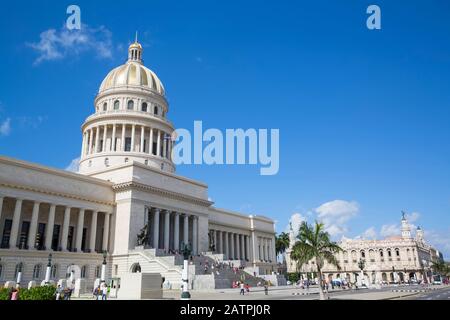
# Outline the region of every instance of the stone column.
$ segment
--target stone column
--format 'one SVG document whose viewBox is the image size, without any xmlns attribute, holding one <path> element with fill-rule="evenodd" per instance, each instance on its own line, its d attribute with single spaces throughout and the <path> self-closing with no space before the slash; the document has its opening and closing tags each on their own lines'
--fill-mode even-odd
<svg viewBox="0 0 450 320">
<path fill-rule="evenodd" d="M 136 125 L 134 124 L 132 125 L 131 142 L 131 147 L 130 152 L 134 152 L 135 150 L 135 133 Z"/>
<path fill-rule="evenodd" d="M 93 131 L 94 130 L 90 129 L 88 131 L 88 142 L 87 153 L 88 155 L 92 153 L 93 136 Z"/>
<path fill-rule="evenodd" d="M 143 126 L 141 126 L 141 130 L 140 143 L 140 152 L 143 153 L 144 151 L 144 143 L 145 127 Z"/>
<path fill-rule="evenodd" d="M 91 222 L 89 248 L 90 252 L 95 252 L 96 237 L 97 225 L 97 221 L 98 211 L 93 211 L 92 213 L 92 217 Z"/>
<path fill-rule="evenodd" d="M 238 234 L 236 234 L 236 253 L 235 255 L 238 260 L 242 259 L 241 258 L 240 255 L 241 251 L 240 246 L 240 235 Z"/>
<path fill-rule="evenodd" d="M 179 250 L 179 238 L 180 234 L 179 223 L 179 214 L 178 212 L 174 212 L 174 250 L 177 251 Z"/>
<path fill-rule="evenodd" d="M 28 240 L 28 249 L 34 249 L 35 245 L 36 238 L 36 234 L 38 222 L 38 218 L 39 212 L 40 203 L 36 201 L 35 200 L 33 207 L 32 216 L 30 226 L 30 230 Z"/>
<path fill-rule="evenodd" d="M 68 234 L 70 222 L 70 213 L 71 209 L 70 207 L 66 207 L 65 209 L 63 225 L 62 236 L 61 243 L 61 247 L 62 251 L 67 251 Z"/>
<path fill-rule="evenodd" d="M 113 124 L 113 128 L 111 140 L 110 147 L 110 151 L 116 151 L 115 148 L 116 131 L 116 124 Z"/>
<path fill-rule="evenodd" d="M 215 230 L 213 230 L 214 234 L 213 238 L 214 240 L 214 252 L 218 252 L 218 245 L 217 238 L 218 240 L 217 235 L 217 231 Z"/>
<path fill-rule="evenodd" d="M 163 137 L 163 155 L 162 155 L 165 159 L 167 156 L 167 141 L 165 132 L 164 131 L 162 135 Z"/>
<path fill-rule="evenodd" d="M 96 129 L 96 133 L 95 148 L 94 153 L 97 153 L 99 151 L 99 147 L 100 133 L 100 126 L 97 126 Z"/>
<path fill-rule="evenodd" d="M 2 212 L 4 197 L 0 195 L 0 222 L 1 220 Z"/>
<path fill-rule="evenodd" d="M 153 155 L 153 128 L 150 128 L 149 146 L 149 154 Z"/>
<path fill-rule="evenodd" d="M 107 125 L 104 125 L 103 138 L 102 151 L 105 152 L 107 151 L 106 145 L 107 147 L 107 140 L 106 142 L 107 136 Z"/>
<path fill-rule="evenodd" d="M 250 238 L 249 236 L 245 236 L 246 242 L 246 260 L 247 258 L 250 262 L 252 260 L 250 254 Z"/>
<path fill-rule="evenodd" d="M 161 130 L 157 130 L 158 133 L 157 138 L 157 151 L 156 155 L 159 156 L 161 156 L 160 144 L 161 142 Z"/>
<path fill-rule="evenodd" d="M 110 217 L 110 213 L 107 213 L 106 211 L 105 215 L 104 226 L 103 230 L 102 249 L 104 251 L 108 251 L 108 245 L 109 233 Z"/>
<path fill-rule="evenodd" d="M 82 240 L 84 223 L 84 219 L 85 209 L 80 209 L 79 213 L 78 214 L 77 228 L 76 239 L 76 244 L 75 248 L 77 252 L 82 252 L 81 248 L 82 244 Z"/>
<path fill-rule="evenodd" d="M 216 245 L 216 249 L 217 253 L 223 253 L 223 249 L 222 236 L 222 232 L 220 230 L 216 230 L 217 236 L 218 241 Z"/>
<path fill-rule="evenodd" d="M 184 230 L 183 237 L 183 242 L 185 245 L 188 244 L 189 240 L 189 217 L 186 213 L 184 216 L 184 221 L 183 226 Z"/>
<path fill-rule="evenodd" d="M 9 242 L 9 246 L 12 250 L 13 249 L 17 248 L 17 240 L 19 229 L 22 206 L 22 204 L 23 200 L 18 198 L 17 197 L 16 201 L 11 230 Z"/>
<path fill-rule="evenodd" d="M 82 158 L 85 154 L 86 137 L 86 132 L 83 132 L 82 137 L 82 143 L 81 152 L 81 156 Z"/>
<path fill-rule="evenodd" d="M 160 209 L 156 208 L 154 210 L 154 222 L 153 245 L 156 250 L 157 249 L 159 248 L 159 221 Z"/>
<path fill-rule="evenodd" d="M 240 237 L 241 243 L 241 259 L 244 260 L 245 260 L 245 248 L 244 237 L 243 233 Z"/>
<path fill-rule="evenodd" d="M 192 235 L 193 243 L 192 247 L 193 251 L 193 254 L 196 255 L 198 254 L 198 218 L 197 216 L 193 216 L 193 237 Z"/>
<path fill-rule="evenodd" d="M 225 243 L 224 241 L 225 246 L 224 248 L 224 252 L 227 256 L 228 261 L 230 259 L 229 240 L 230 242 L 229 237 L 229 233 L 224 231 L 224 239 Z"/>
<path fill-rule="evenodd" d="M 45 246 L 45 250 L 52 250 L 53 231 L 54 227 L 56 205 L 51 203 L 48 218 L 48 222 L 46 227 Z"/>
<path fill-rule="evenodd" d="M 122 124 L 121 141 L 121 151 L 125 151 L 125 138 L 126 128 L 126 124 Z"/>
<path fill-rule="evenodd" d="M 231 244 L 230 253 L 230 259 L 233 260 L 235 259 L 235 254 L 234 247 L 235 249 L 234 236 L 235 234 L 234 233 L 230 233 L 230 240 Z"/>
<path fill-rule="evenodd" d="M 166 210 L 165 211 L 164 231 L 164 249 L 167 253 L 169 251 L 170 239 L 170 211 Z"/>
</svg>

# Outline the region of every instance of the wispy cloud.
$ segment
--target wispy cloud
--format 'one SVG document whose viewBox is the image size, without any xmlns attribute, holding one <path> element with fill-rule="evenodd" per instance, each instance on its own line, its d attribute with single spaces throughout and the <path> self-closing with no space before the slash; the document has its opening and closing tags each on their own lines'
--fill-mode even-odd
<svg viewBox="0 0 450 320">
<path fill-rule="evenodd" d="M 289 224 L 285 227 L 285 231 L 283 232 L 289 233 L 291 225 L 292 225 L 293 232 L 295 236 L 297 236 L 300 226 L 302 222 L 307 221 L 306 217 L 304 216 L 300 213 L 294 213 L 289 220 Z"/>
<path fill-rule="evenodd" d="M 0 123 L 0 136 L 8 136 L 10 134 L 11 130 L 11 119 L 9 118 L 7 118 L 1 122 Z"/>
<path fill-rule="evenodd" d="M 377 232 L 375 228 L 376 227 L 371 227 L 367 229 L 360 235 L 360 238 L 364 239 L 373 240 L 377 238 Z"/>
<path fill-rule="evenodd" d="M 23 127 L 24 127 L 36 129 L 44 122 L 48 119 L 48 117 L 39 115 L 40 116 L 22 116 L 17 118 L 18 122 L 22 128 Z"/>
<path fill-rule="evenodd" d="M 382 225 L 380 232 L 381 237 L 386 237 L 397 236 L 401 234 L 400 227 L 398 224 L 384 224 L 386 225 Z"/>
<path fill-rule="evenodd" d="M 79 163 L 80 159 L 79 157 L 74 159 L 70 162 L 70 164 L 64 169 L 71 172 L 78 172 L 79 167 Z"/>
<path fill-rule="evenodd" d="M 26 44 L 39 54 L 34 62 L 35 66 L 45 61 L 60 60 L 69 56 L 77 56 L 82 53 L 90 51 L 94 52 L 97 57 L 102 58 L 111 58 L 113 53 L 112 33 L 108 29 L 103 26 L 96 28 L 92 28 L 87 25 L 82 25 L 81 30 L 70 30 L 64 27 L 59 30 L 53 29 L 46 30 L 40 34 L 40 41 Z"/>
</svg>

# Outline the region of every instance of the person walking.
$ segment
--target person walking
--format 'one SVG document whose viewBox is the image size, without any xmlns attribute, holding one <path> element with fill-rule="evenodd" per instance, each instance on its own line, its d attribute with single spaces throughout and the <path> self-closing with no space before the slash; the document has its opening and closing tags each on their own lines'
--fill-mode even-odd
<svg viewBox="0 0 450 320">
<path fill-rule="evenodd" d="M 12 290 L 11 300 L 19 300 L 19 288 L 15 289 Z"/>
<path fill-rule="evenodd" d="M 108 288 L 106 284 L 104 283 L 103 282 L 102 293 L 102 300 L 107 300 Z"/>
<path fill-rule="evenodd" d="M 240 284 L 240 295 L 245 295 L 245 285 L 242 281 Z"/>
<path fill-rule="evenodd" d="M 56 291 L 56 300 L 60 300 L 61 298 L 61 294 L 63 289 L 62 289 L 61 285 L 58 285 Z"/>
</svg>

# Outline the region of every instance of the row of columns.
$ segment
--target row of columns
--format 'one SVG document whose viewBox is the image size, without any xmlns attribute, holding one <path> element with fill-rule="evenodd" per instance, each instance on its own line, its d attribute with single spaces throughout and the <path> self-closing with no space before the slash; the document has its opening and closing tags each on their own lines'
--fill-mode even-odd
<svg viewBox="0 0 450 320">
<path fill-rule="evenodd" d="M 167 252 L 170 250 L 179 251 L 184 249 L 180 247 L 180 243 L 191 244 L 192 254 L 194 255 L 198 254 L 198 216 L 167 210 L 156 208 L 151 208 L 145 207 L 145 214 L 149 219 L 148 228 L 150 236 L 148 240 L 151 241 L 151 247 L 159 249 L 163 249 Z M 191 237 L 192 241 L 190 241 L 190 234 L 189 221 L 192 220 L 192 233 Z M 183 229 L 180 228 L 180 221 L 183 225 Z M 160 231 L 164 234 L 160 237 Z M 181 230 L 183 236 L 181 240 Z M 171 224 L 172 217 L 174 222 Z M 162 243 L 159 241 L 162 237 Z"/>
<path fill-rule="evenodd" d="M 16 199 L 9 241 L 9 248 L 14 249 L 18 248 L 17 244 L 18 240 L 23 201 L 25 200 L 17 197 Z M 33 201 L 33 206 L 27 245 L 29 249 L 33 250 L 35 245 L 37 230 L 39 219 L 39 211 L 41 202 L 37 201 Z M 46 250 L 52 250 L 53 230 L 54 231 L 56 207 L 60 205 L 50 203 L 50 205 L 45 233 L 45 243 L 44 245 Z M 61 251 L 68 251 L 68 238 L 71 212 L 72 208 L 65 205 L 61 242 Z M 83 208 L 79 208 L 76 231 L 75 246 L 75 250 L 80 251 L 82 246 L 82 241 L 84 225 L 84 220 L 87 209 Z M 92 210 L 92 216 L 90 230 L 90 238 L 88 244 L 88 248 L 91 252 L 95 251 L 98 211 Z M 104 229 L 102 243 L 102 250 L 107 250 L 108 248 L 110 213 L 104 213 Z M 1 220 L 4 197 L 0 195 L 0 220 Z"/>
<path fill-rule="evenodd" d="M 169 159 L 171 159 L 171 154 L 173 146 L 173 142 L 168 134 L 161 130 L 149 127 L 142 126 L 138 129 L 136 124 L 112 124 L 112 131 L 110 136 L 108 133 L 109 129 L 109 125 L 100 125 L 86 130 L 83 135 L 82 150 L 82 155 L 85 156 L 96 153 L 102 152 L 125 151 L 125 146 L 126 130 L 127 126 L 131 126 L 131 147 L 130 152 L 138 152 L 150 154 Z M 153 154 L 153 143 L 156 137 L 156 144 L 157 142 L 156 154 Z M 139 137 L 140 139 L 138 148 L 134 147 L 138 138 L 137 131 L 140 131 Z M 115 145 L 116 138 L 119 138 L 119 128 L 120 130 L 120 145 Z M 103 136 L 103 142 L 100 146 L 100 137 Z M 144 143 L 146 135 L 148 138 L 148 143 Z M 110 137 L 109 144 L 106 140 Z M 144 148 L 148 144 L 148 149 Z"/>
<path fill-rule="evenodd" d="M 250 238 L 248 235 L 211 229 L 210 232 L 211 242 L 214 246 L 214 252 L 224 254 L 226 255 L 228 259 L 245 260 L 250 260 Z"/>
<path fill-rule="evenodd" d="M 258 246 L 257 255 L 256 259 L 262 261 L 275 261 L 274 243 L 273 239 L 268 238 L 264 237 L 258 237 Z"/>
</svg>

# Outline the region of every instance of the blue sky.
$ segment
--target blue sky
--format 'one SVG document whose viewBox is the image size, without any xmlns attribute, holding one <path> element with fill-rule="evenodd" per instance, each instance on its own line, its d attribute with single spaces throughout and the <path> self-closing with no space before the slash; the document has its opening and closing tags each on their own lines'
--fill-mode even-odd
<svg viewBox="0 0 450 320">
<path fill-rule="evenodd" d="M 336 238 L 362 236 L 379 238 L 397 233 L 402 210 L 409 212 L 413 225 L 424 227 L 428 239 L 450 258 L 450 150 L 449 146 L 450 130 L 450 26 L 448 1 L 253 1 L 130 1 L 76 1 L 2 2 L 0 6 L 0 62 L 0 154 L 65 169 L 79 155 L 81 146 L 80 125 L 93 111 L 93 101 L 102 80 L 109 70 L 125 61 L 127 48 L 138 29 L 144 49 L 145 64 L 157 73 L 165 85 L 171 109 L 168 116 L 178 128 L 192 128 L 194 120 L 202 120 L 204 128 L 278 128 L 280 132 L 280 172 L 274 176 L 259 176 L 259 166 L 179 166 L 176 173 L 208 182 L 210 196 L 218 207 L 273 217 L 278 221 L 277 230 L 282 232 L 293 214 L 295 220 L 320 218 L 326 222 Z M 81 7 L 81 18 L 89 43 L 63 46 L 63 27 L 67 18 L 66 9 L 71 3 Z M 371 4 L 379 4 L 382 14 L 382 30 L 369 31 L 366 27 L 366 8 Z M 54 38 L 42 42 L 42 33 L 54 29 Z"/>
</svg>

